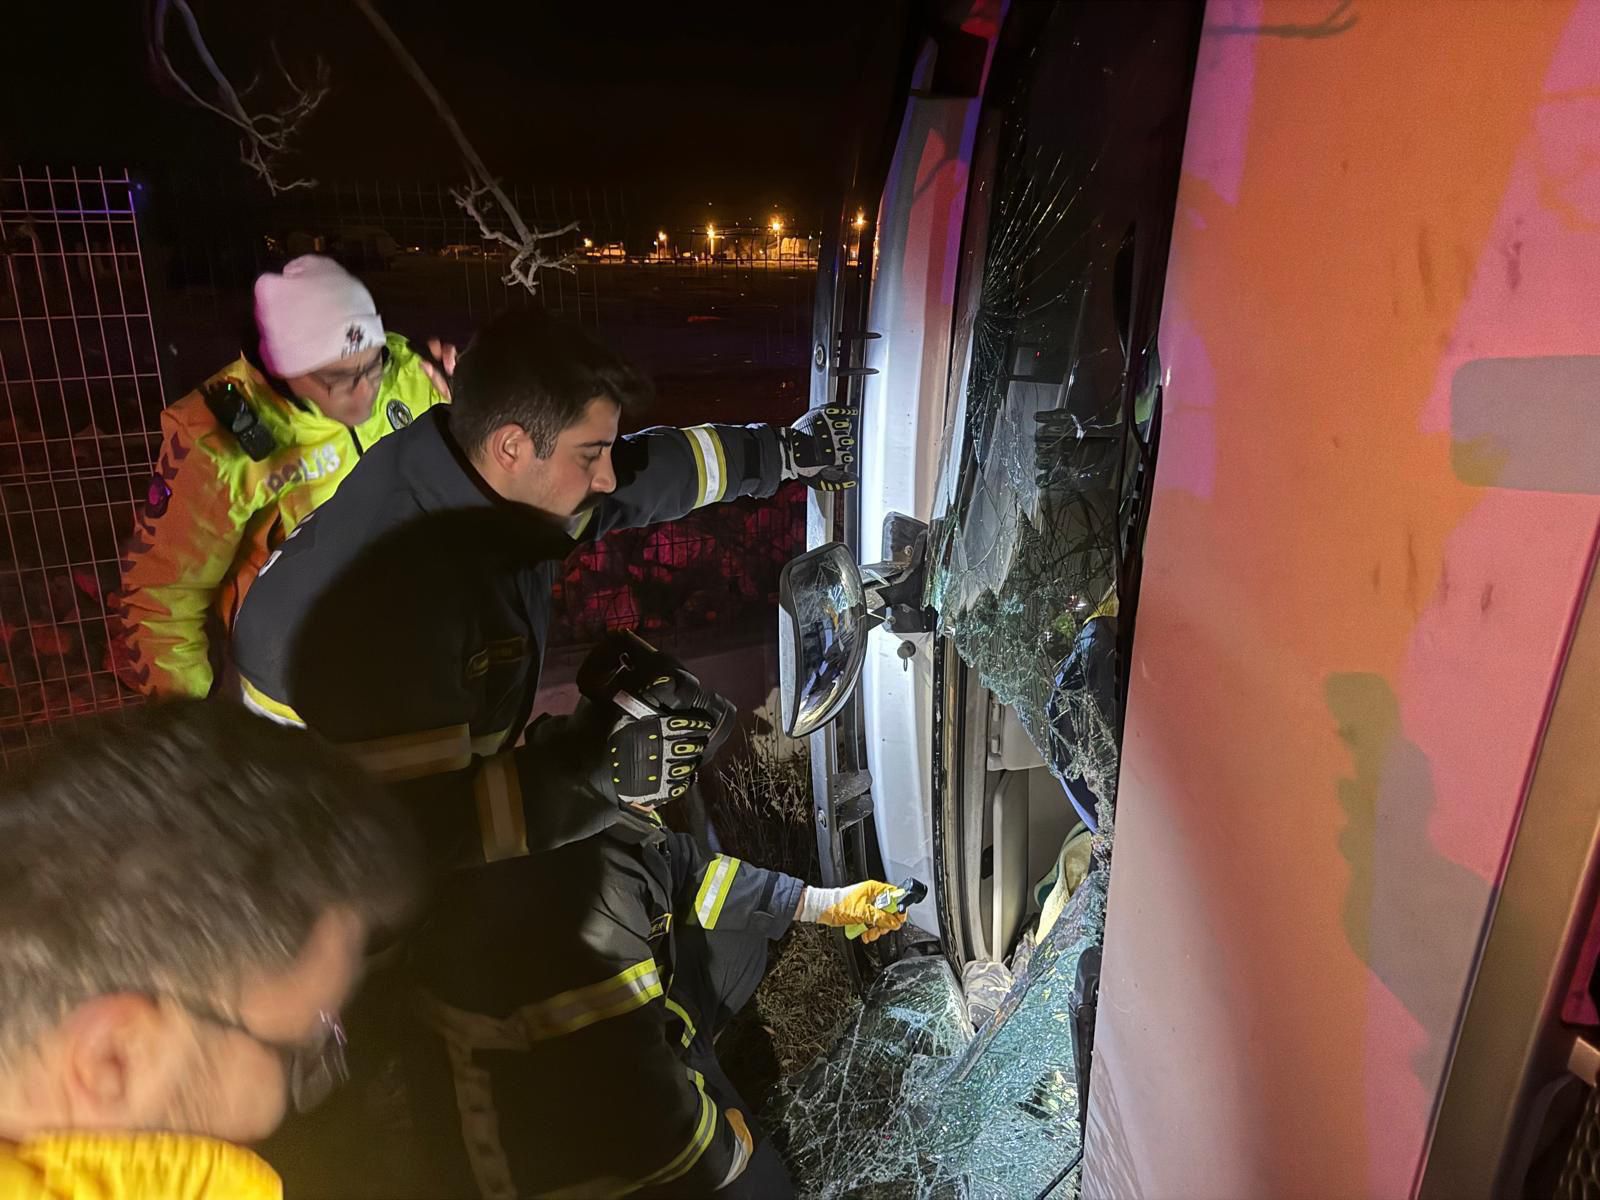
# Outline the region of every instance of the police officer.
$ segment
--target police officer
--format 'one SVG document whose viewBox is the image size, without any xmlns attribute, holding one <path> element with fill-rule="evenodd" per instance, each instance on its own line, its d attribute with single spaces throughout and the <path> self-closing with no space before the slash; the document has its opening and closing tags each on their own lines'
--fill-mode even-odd
<svg viewBox="0 0 1600 1200">
<path fill-rule="evenodd" d="M 212 634 L 230 627 L 266 555 L 338 487 L 370 446 L 449 396 L 444 374 L 454 366 L 455 348 L 432 344 L 439 366 L 420 356 L 398 334 L 386 334 L 368 289 L 331 259 L 306 255 L 258 278 L 254 289 L 260 352 L 246 354 L 162 412 L 163 443 L 155 475 L 123 560 L 122 617 L 130 660 L 120 674 L 145 693 L 204 697 L 212 690 L 220 649 Z"/>
</svg>

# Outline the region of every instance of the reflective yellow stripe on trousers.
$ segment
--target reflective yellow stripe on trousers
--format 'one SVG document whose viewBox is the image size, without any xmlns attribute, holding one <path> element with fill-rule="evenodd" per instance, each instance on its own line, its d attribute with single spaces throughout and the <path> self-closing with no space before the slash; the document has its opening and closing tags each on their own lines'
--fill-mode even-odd
<svg viewBox="0 0 1600 1200">
<path fill-rule="evenodd" d="M 715 1134 L 718 1111 L 715 1104 L 706 1093 L 703 1073 L 688 1068 L 688 1074 L 694 1082 L 700 1098 L 700 1111 L 695 1130 L 689 1142 L 677 1156 L 658 1171 L 638 1182 L 638 1187 L 643 1187 L 664 1184 L 680 1177 L 695 1165 L 709 1147 Z"/>
<path fill-rule="evenodd" d="M 636 964 L 603 981 L 565 992 L 500 1019 L 457 1009 L 424 994 L 418 997 L 419 1010 L 426 1023 L 444 1038 L 449 1048 L 465 1134 L 475 1174 L 486 1194 L 500 1195 L 509 1180 L 489 1078 L 473 1059 L 473 1051 L 527 1051 L 535 1042 L 571 1033 L 603 1020 L 628 1013 L 663 995 L 657 965 L 652 958 Z M 640 1180 L 596 1179 L 575 1188 L 541 1194 L 552 1196 L 618 1196 L 643 1187 L 671 1182 L 691 1170 L 710 1146 L 717 1130 L 718 1108 L 705 1091 L 703 1074 L 686 1067 L 700 1100 L 694 1128 L 686 1145 L 661 1168 Z M 681 1008 L 668 1000 L 668 1005 L 690 1024 Z"/>
</svg>

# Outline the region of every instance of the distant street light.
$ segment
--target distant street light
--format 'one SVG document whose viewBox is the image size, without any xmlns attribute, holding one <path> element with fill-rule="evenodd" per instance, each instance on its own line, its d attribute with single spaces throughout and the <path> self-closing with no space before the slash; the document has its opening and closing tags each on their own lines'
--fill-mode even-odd
<svg viewBox="0 0 1600 1200">
<path fill-rule="evenodd" d="M 865 227 L 866 221 L 863 210 L 858 210 L 853 223 L 855 228 L 859 230 Z"/>
</svg>

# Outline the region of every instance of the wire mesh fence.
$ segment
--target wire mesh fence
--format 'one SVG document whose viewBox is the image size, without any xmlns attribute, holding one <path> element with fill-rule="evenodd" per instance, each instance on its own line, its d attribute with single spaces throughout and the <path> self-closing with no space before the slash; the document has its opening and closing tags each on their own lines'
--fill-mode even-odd
<svg viewBox="0 0 1600 1200">
<path fill-rule="evenodd" d="M 777 578 L 784 564 L 804 547 L 806 499 L 804 486 L 792 483 L 766 502 L 743 501 L 702 509 L 684 520 L 638 529 L 616 531 L 572 557 L 553 595 L 552 645 L 590 644 L 610 629 L 634 628 L 647 636 L 658 631 L 713 627 L 740 627 L 771 619 L 777 602 Z"/>
<path fill-rule="evenodd" d="M 49 737 L 52 724 L 70 715 L 135 703 L 116 617 L 120 553 L 150 482 L 164 400 L 175 400 L 235 357 L 249 338 L 251 281 L 295 254 L 320 251 L 340 258 L 369 284 L 391 329 L 463 340 L 490 312 L 535 301 L 522 288 L 502 282 L 506 262 L 442 186 L 334 184 L 268 201 L 234 187 L 138 180 L 125 172 L 41 170 L 0 176 L 0 699 L 0 769 Z M 539 302 L 595 330 L 655 372 L 663 398 L 651 421 L 788 420 L 803 406 L 814 264 L 809 241 L 761 228 L 633 232 L 635 199 L 618 190 L 511 189 L 526 219 L 546 227 L 578 222 L 557 248 L 574 255 L 575 271 L 546 271 Z M 778 571 L 803 544 L 804 493 L 791 487 L 767 503 L 740 502 L 651 529 L 618 532 L 573 557 L 554 597 L 551 646 L 586 644 L 608 629 L 633 627 L 656 632 L 759 627 L 772 619 Z"/>
<path fill-rule="evenodd" d="M 0 394 L 0 647 L 0 766 L 41 737 L 50 723 L 74 712 L 121 705 L 129 698 L 116 679 L 117 638 L 107 616 L 107 600 L 118 586 L 118 550 L 151 471 L 162 392 L 135 205 L 135 185 L 126 174 L 41 172 L 0 178 Z"/>
</svg>

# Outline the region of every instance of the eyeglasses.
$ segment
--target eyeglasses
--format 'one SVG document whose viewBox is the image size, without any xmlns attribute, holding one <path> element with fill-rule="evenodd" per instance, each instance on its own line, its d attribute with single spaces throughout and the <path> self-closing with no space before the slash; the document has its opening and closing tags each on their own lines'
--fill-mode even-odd
<svg viewBox="0 0 1600 1200">
<path fill-rule="evenodd" d="M 207 1006 L 169 997 L 176 1004 L 192 1017 L 218 1028 L 239 1033 L 278 1055 L 283 1063 L 291 1101 L 297 1112 L 304 1113 L 316 1108 L 339 1086 L 348 1081 L 347 1036 L 337 1016 L 325 1011 L 318 1012 L 319 1028 L 311 1037 L 299 1043 L 287 1044 L 263 1038 L 238 1021 L 226 1017 Z"/>
<path fill-rule="evenodd" d="M 363 370 L 354 374 L 339 373 L 330 377 L 320 373 L 313 373 L 313 377 L 335 397 L 351 397 L 362 385 L 379 386 L 390 360 L 390 353 L 387 346 L 382 346 L 377 358 Z"/>
</svg>

